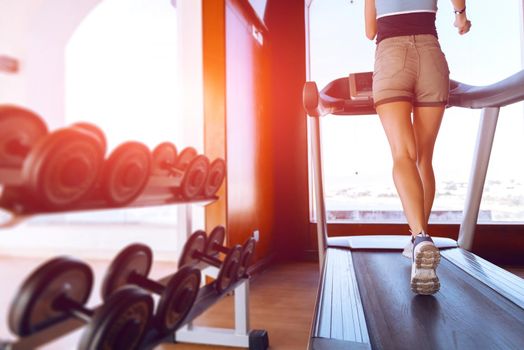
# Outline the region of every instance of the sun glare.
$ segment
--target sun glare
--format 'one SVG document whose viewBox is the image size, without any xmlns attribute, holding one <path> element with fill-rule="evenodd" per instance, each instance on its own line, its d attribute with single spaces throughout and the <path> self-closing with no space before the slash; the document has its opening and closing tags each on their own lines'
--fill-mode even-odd
<svg viewBox="0 0 524 350">
<path fill-rule="evenodd" d="M 112 0 L 105 0 L 92 11 L 78 27 L 66 48 L 66 124 L 81 120 L 92 122 L 101 127 L 106 134 L 110 150 L 125 140 L 135 140 L 143 142 L 151 148 L 161 141 L 176 142 L 180 135 L 180 116 L 177 112 L 179 91 L 177 56 L 177 23 L 176 10 L 168 1 Z"/>
</svg>

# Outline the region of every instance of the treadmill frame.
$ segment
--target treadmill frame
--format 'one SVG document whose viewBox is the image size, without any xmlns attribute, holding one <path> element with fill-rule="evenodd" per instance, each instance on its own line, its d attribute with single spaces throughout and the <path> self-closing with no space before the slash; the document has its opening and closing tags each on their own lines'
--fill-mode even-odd
<svg viewBox="0 0 524 350">
<path fill-rule="evenodd" d="M 471 250 L 473 243 L 478 216 L 495 133 L 500 107 L 488 107 L 482 109 L 477 136 L 475 149 L 473 157 L 464 209 L 464 215 L 459 230 L 458 244 L 462 249 Z M 322 272 L 322 267 L 326 250 L 329 245 L 329 239 L 327 225 L 327 217 L 324 196 L 324 191 L 322 165 L 321 130 L 320 116 L 309 116 L 310 120 L 311 142 L 311 148 L 313 171 L 313 193 L 315 202 L 317 221 L 317 233 L 319 252 L 320 269 Z"/>
</svg>

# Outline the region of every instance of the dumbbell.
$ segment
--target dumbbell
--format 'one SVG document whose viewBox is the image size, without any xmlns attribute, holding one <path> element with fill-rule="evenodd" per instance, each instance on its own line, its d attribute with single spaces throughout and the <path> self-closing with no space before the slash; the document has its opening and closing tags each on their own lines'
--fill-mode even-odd
<svg viewBox="0 0 524 350">
<path fill-rule="evenodd" d="M 172 175 L 171 167 L 176 161 L 178 155 L 178 151 L 176 147 L 173 143 L 167 141 L 159 144 L 153 149 L 152 154 L 152 175 L 164 176 L 167 177 Z"/>
<path fill-rule="evenodd" d="M 107 271 L 102 284 L 101 295 L 103 299 L 107 300 L 123 286 L 128 285 L 135 285 L 152 292 L 160 296 L 153 322 L 157 329 L 163 333 L 173 332 L 180 326 L 190 311 L 196 299 L 199 290 L 201 274 L 199 270 L 188 266 L 180 269 L 171 277 L 165 286 L 147 277 L 150 271 L 152 263 L 152 251 L 147 245 L 136 243 L 126 247 L 115 257 Z"/>
<path fill-rule="evenodd" d="M 197 151 L 192 147 L 188 147 L 184 149 L 178 154 L 175 146 L 169 142 L 163 142 L 156 147 L 153 151 L 153 163 L 154 165 L 153 174 L 169 177 L 174 179 L 171 189 L 175 195 L 180 195 L 183 199 L 190 200 L 201 194 L 207 179 L 209 171 L 209 160 L 203 155 L 198 155 Z"/>
<path fill-rule="evenodd" d="M 71 125 L 72 128 L 76 128 L 90 132 L 99 142 L 103 150 L 103 151 L 104 156 L 107 149 L 107 142 L 106 137 L 104 133 L 101 128 L 94 124 L 89 122 L 83 121 L 78 121 L 80 122 L 76 122 Z"/>
<path fill-rule="evenodd" d="M 111 154 L 104 164 L 104 157 L 107 146 L 106 138 L 102 130 L 92 123 L 84 122 L 78 122 L 67 128 L 57 130 L 36 142 L 30 150 L 25 146 L 9 146 L 14 149 L 18 149 L 18 161 L 22 167 L 21 183 L 30 195 L 32 204 L 45 209 L 57 210 L 74 207 L 91 196 L 97 188 L 101 191 L 101 195 L 110 206 L 123 206 L 129 204 L 138 197 L 145 187 L 149 178 L 151 163 L 151 156 L 148 148 L 140 142 L 126 142 L 117 147 Z M 13 117 L 6 119 L 12 121 L 7 125 L 6 130 L 12 130 Z M 26 159 L 22 162 L 21 157 L 24 152 L 28 153 Z M 27 135 L 24 139 L 31 139 Z M 9 144 L 16 144 L 10 140 Z"/>
<path fill-rule="evenodd" d="M 220 158 L 216 158 L 210 165 L 201 190 L 196 193 L 200 193 L 207 198 L 213 196 L 217 192 L 221 185 L 225 177 L 226 169 L 226 164 L 224 160 Z M 182 168 L 186 165 L 190 163 L 197 155 L 196 150 L 190 147 L 183 150 L 180 155 L 178 162 Z M 196 183 L 199 183 L 200 179 L 201 178 L 192 180 Z M 209 159 L 204 156 L 199 156 L 206 158 L 209 164 Z M 196 192 L 196 188 L 193 190 Z"/>
<path fill-rule="evenodd" d="M 210 197 L 214 196 L 219 189 L 225 177 L 226 171 L 226 164 L 224 160 L 220 158 L 216 158 L 209 166 L 209 172 L 202 190 L 204 197 Z"/>
<path fill-rule="evenodd" d="M 116 207 L 124 206 L 134 201 L 143 192 L 148 180 L 151 167 L 151 155 L 149 149 L 142 143 L 134 141 L 129 141 L 121 144 L 112 151 L 108 158 L 104 163 L 102 173 L 96 186 L 101 192 L 101 194 L 108 205 Z M 89 133 L 98 141 L 102 148 L 104 155 L 107 148 L 107 143 L 105 135 L 101 129 L 94 124 L 87 122 L 77 122 L 72 125 L 71 128 L 82 130 Z"/>
<path fill-rule="evenodd" d="M 38 140 L 47 135 L 48 131 L 46 124 L 41 117 L 32 111 L 15 105 L 0 105 L 0 168 L 21 168 L 23 162 L 30 150 Z"/>
<path fill-rule="evenodd" d="M 9 325 L 11 330 L 21 338 L 35 334 L 70 318 L 77 318 L 87 323 L 80 342 L 79 349 L 138 349 L 143 338 L 147 331 L 152 314 L 153 306 L 153 298 L 148 294 L 139 288 L 130 286 L 118 290 L 99 307 L 95 310 L 86 308 L 85 304 L 91 292 L 93 281 L 93 273 L 90 267 L 86 264 L 73 258 L 64 256 L 51 259 L 39 267 L 24 281 L 11 306 L 9 314 Z"/>
<path fill-rule="evenodd" d="M 81 128 L 71 127 L 57 130 L 40 139 L 31 149 L 23 163 L 21 176 L 25 190 L 30 194 L 32 204 L 47 209 L 63 209 L 72 207 L 83 201 L 91 192 L 100 175 L 104 159 L 104 150 L 98 139 L 91 132 Z"/>
<path fill-rule="evenodd" d="M 151 171 L 152 158 L 151 153 L 147 146 L 142 143 L 134 141 L 129 141 L 121 144 L 112 151 L 105 163 L 102 176 L 101 183 L 102 196 L 110 206 L 124 206 L 134 201 L 144 190 L 148 182 Z"/>
<path fill-rule="evenodd" d="M 227 254 L 231 251 L 231 249 L 223 245 L 225 238 L 225 228 L 219 225 L 214 228 L 209 235 L 207 239 L 205 250 L 205 254 L 209 256 L 216 256 L 220 253 Z M 239 279 L 247 277 L 247 270 L 249 266 L 256 247 L 256 241 L 252 236 L 246 240 L 242 246 L 241 253 L 240 262 L 239 266 L 237 270 L 237 279 Z"/>
<path fill-rule="evenodd" d="M 4 170 L 1 182 L 7 186 L 7 191 L 14 191 L 22 194 L 13 197 L 19 197 L 31 206 L 46 209 L 59 209 L 68 208 L 77 204 L 86 197 L 98 177 L 103 161 L 104 147 L 99 138 L 94 137 L 93 128 L 89 132 L 87 123 L 79 124 L 69 128 L 60 129 L 49 134 L 45 123 L 38 115 L 26 109 L 10 105 L 0 106 L 0 169 Z M 22 192 L 13 188 L 23 188 Z M 5 169 L 12 169 L 8 173 Z"/>
<path fill-rule="evenodd" d="M 206 232 L 199 230 L 190 235 L 184 246 L 183 250 L 178 263 L 179 268 L 186 266 L 197 266 L 200 262 L 219 268 L 219 272 L 215 283 L 215 287 L 218 292 L 221 293 L 237 281 L 237 269 L 239 268 L 242 250 L 242 246 L 238 245 L 234 246 L 227 254 L 223 262 L 214 255 L 206 254 L 205 250 L 206 246 Z"/>
</svg>

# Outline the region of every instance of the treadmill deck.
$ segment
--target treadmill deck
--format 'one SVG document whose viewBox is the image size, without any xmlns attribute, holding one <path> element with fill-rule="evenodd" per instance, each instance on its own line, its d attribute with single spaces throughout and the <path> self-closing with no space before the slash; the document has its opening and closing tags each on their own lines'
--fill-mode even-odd
<svg viewBox="0 0 524 350">
<path fill-rule="evenodd" d="M 317 308 L 322 313 L 321 318 L 314 321 L 310 349 L 329 349 L 329 339 L 335 343 L 346 342 L 346 349 L 353 349 L 365 345 L 374 349 L 524 349 L 524 310 L 517 305 L 446 259 L 444 253 L 437 271 L 441 284 L 441 290 L 432 296 L 417 296 L 410 291 L 411 261 L 402 256 L 399 251 L 351 251 L 346 249 L 328 248 Z M 360 336 L 363 326 L 355 322 L 360 318 L 359 307 L 363 309 L 369 340 Z M 361 305 L 355 304 L 353 300 L 347 300 L 348 294 L 346 288 L 359 290 Z M 346 277 L 354 266 L 354 282 L 350 281 L 351 273 Z M 357 338 L 351 327 L 357 324 Z M 338 309 L 345 304 L 345 310 Z"/>
<path fill-rule="evenodd" d="M 409 286 L 411 270 L 411 262 L 396 252 L 368 253 L 370 252 L 352 252 L 371 341 L 373 349 L 401 348 L 428 349 L 524 349 L 524 311 L 505 298 L 452 264 L 447 259 L 443 258 L 437 270 L 441 285 L 441 290 L 432 296 L 417 296 L 412 293 Z"/>
</svg>

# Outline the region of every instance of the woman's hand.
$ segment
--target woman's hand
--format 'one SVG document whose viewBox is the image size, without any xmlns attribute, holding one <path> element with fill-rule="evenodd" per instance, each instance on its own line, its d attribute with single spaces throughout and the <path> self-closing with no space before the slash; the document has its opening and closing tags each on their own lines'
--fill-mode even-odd
<svg viewBox="0 0 524 350">
<path fill-rule="evenodd" d="M 466 14 L 464 13 L 460 13 L 462 14 L 456 14 L 455 17 L 454 26 L 458 28 L 458 32 L 461 36 L 462 35 L 466 33 L 470 31 L 471 26 L 471 21 L 468 20 Z"/>
</svg>

